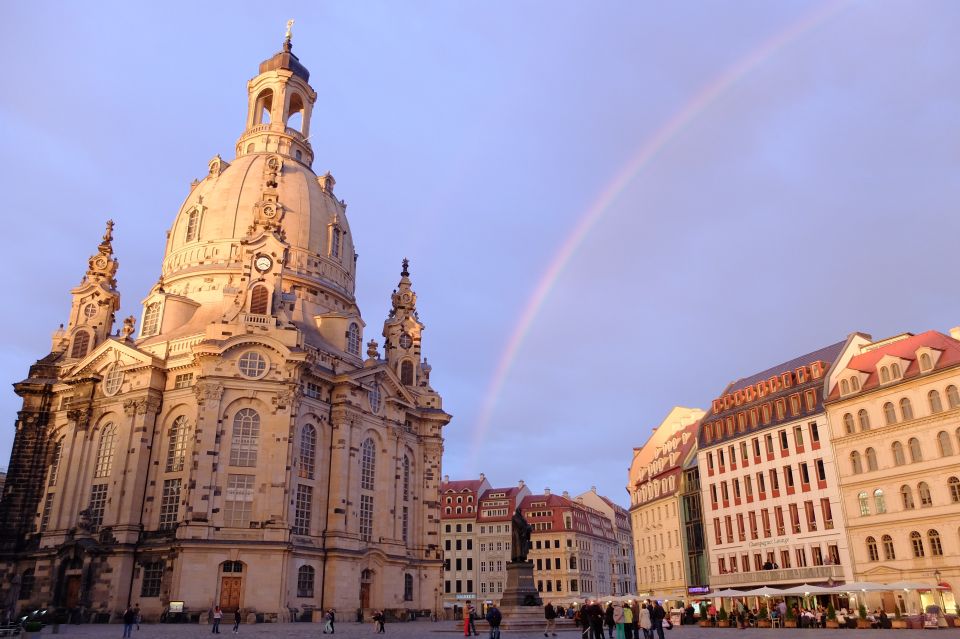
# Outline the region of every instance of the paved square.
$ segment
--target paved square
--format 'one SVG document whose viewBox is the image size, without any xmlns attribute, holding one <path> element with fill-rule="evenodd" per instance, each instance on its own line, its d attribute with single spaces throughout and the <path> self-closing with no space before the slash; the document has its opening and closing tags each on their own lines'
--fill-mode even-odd
<svg viewBox="0 0 960 639">
<path fill-rule="evenodd" d="M 790 629 L 704 629 L 694 626 L 683 626 L 665 632 L 665 639 L 871 639 L 905 639 L 960 638 L 959 629 L 942 629 L 938 631 L 906 630 Z M 221 627 L 223 637 L 277 637 L 297 639 L 322 637 L 322 624 L 314 623 L 241 625 L 238 635 L 231 634 L 232 623 Z M 457 629 L 453 622 L 440 622 L 418 621 L 416 622 L 387 624 L 384 637 L 416 638 L 433 637 L 437 638 L 462 636 L 462 631 Z M 192 624 L 144 624 L 140 631 L 134 630 L 133 639 L 180 639 L 211 636 L 211 626 Z M 123 628 L 121 624 L 99 625 L 61 626 L 62 639 L 89 638 L 121 639 Z M 372 623 L 360 624 L 348 622 L 337 624 L 335 637 L 350 639 L 378 636 Z M 542 632 L 502 630 L 502 639 L 533 639 L 544 636 Z M 558 636 L 567 639 L 579 639 L 581 633 L 569 624 L 558 629 Z M 481 639 L 488 637 L 485 626 L 478 628 Z M 43 634 L 45 638 L 53 635 L 48 627 Z"/>
</svg>

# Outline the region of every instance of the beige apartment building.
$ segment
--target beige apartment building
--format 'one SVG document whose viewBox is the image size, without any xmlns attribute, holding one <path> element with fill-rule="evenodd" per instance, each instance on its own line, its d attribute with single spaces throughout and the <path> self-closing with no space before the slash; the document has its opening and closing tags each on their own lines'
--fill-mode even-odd
<svg viewBox="0 0 960 639">
<path fill-rule="evenodd" d="M 702 508 L 710 565 L 711 589 L 816 584 L 834 585 L 850 581 L 853 577 L 839 485 L 823 401 L 829 371 L 848 345 L 860 338 L 855 336 L 729 384 L 715 400 L 700 426 L 698 461 L 702 493 Z"/>
<path fill-rule="evenodd" d="M 866 335 L 847 345 L 840 365 L 830 374 L 826 406 L 837 463 L 856 580 L 886 583 L 905 581 L 929 584 L 931 590 L 867 594 L 869 606 L 882 604 L 889 613 L 899 599 L 912 611 L 936 602 L 953 612 L 956 606 L 953 586 L 960 586 L 960 393 L 960 327 L 947 335 L 933 330 L 917 335 L 908 333 L 873 342 Z"/>
<path fill-rule="evenodd" d="M 684 600 L 687 596 L 685 567 L 687 555 L 684 545 L 684 523 L 682 516 L 681 492 L 684 469 L 696 454 L 699 421 L 705 412 L 697 408 L 674 407 L 642 446 L 634 449 L 627 487 L 631 502 L 630 512 L 633 548 L 636 558 L 636 579 L 640 596 L 662 599 Z"/>
<path fill-rule="evenodd" d="M 611 560 L 611 594 L 616 595 L 633 594 L 637 593 L 636 582 L 636 564 L 633 549 L 632 531 L 629 512 L 621 506 L 615 503 L 607 497 L 599 494 L 595 486 L 589 490 L 576 497 L 576 501 L 603 514 L 611 522 L 617 543 L 616 555 Z"/>
<path fill-rule="evenodd" d="M 431 382 L 414 292 L 406 259 L 382 326 L 383 348 L 369 338 L 355 298 L 357 259 L 343 201 L 334 196 L 334 177 L 312 172 L 311 113 L 318 96 L 287 38 L 281 51 L 260 64 L 259 73 L 246 84 L 246 124 L 230 161 L 214 155 L 190 189 L 165 238 L 159 279 L 144 298 L 138 332 L 133 316 L 114 326 L 120 302 L 111 222 L 72 295 L 69 318 L 53 336 L 52 348 L 14 388 L 22 399 L 6 484 L 0 503 L 0 569 L 4 601 L 18 602 L 16 608 L 66 606 L 85 619 L 108 619 L 134 603 L 152 620 L 174 604 L 197 617 L 215 606 L 282 620 L 323 607 L 401 610 L 433 610 L 442 586 L 439 493 L 443 427 L 451 420 Z"/>
</svg>

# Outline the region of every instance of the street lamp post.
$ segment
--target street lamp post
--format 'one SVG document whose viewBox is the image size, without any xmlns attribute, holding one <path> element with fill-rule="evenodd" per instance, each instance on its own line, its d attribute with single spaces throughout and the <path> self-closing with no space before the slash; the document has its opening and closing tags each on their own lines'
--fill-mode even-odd
<svg viewBox="0 0 960 639">
<path fill-rule="evenodd" d="M 942 592 L 940 588 L 941 578 L 941 574 L 939 570 L 935 570 L 934 577 L 935 575 L 935 591 L 938 595 L 940 613 L 937 618 L 939 618 L 946 614 L 945 613 L 943 600 L 943 596 Z"/>
</svg>

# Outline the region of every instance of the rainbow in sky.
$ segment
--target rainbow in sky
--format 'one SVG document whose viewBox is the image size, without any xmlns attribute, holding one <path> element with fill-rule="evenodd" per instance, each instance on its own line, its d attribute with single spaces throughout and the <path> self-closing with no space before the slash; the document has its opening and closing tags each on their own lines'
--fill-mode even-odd
<svg viewBox="0 0 960 639">
<path fill-rule="evenodd" d="M 549 263 L 523 310 L 501 355 L 484 397 L 474 430 L 472 452 L 468 472 L 475 468 L 480 445 L 489 429 L 492 416 L 502 389 L 520 349 L 545 300 L 564 269 L 587 235 L 599 221 L 610 206 L 638 174 L 688 125 L 701 115 L 721 96 L 732 88 L 737 82 L 779 51 L 837 14 L 848 4 L 850 0 L 831 0 L 820 5 L 766 40 L 700 89 L 684 106 L 677 111 L 645 142 L 602 190 L 596 200 L 586 209 Z"/>
</svg>

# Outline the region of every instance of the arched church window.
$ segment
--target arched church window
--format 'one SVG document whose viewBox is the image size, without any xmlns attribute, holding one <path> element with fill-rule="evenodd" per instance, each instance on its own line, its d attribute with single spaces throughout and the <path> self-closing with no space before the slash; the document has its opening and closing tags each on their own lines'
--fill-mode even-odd
<svg viewBox="0 0 960 639">
<path fill-rule="evenodd" d="M 361 451 L 361 489 L 366 490 L 374 490 L 375 480 L 375 473 L 376 455 L 375 444 L 372 438 L 366 438 L 362 444 Z"/>
<path fill-rule="evenodd" d="M 195 207 L 188 212 L 185 239 L 186 243 L 194 241 L 198 238 L 199 222 L 199 212 Z"/>
<path fill-rule="evenodd" d="M 103 428 L 100 438 L 96 456 L 94 477 L 99 478 L 108 477 L 111 473 L 114 453 L 115 435 L 115 426 L 111 423 L 107 423 Z"/>
<path fill-rule="evenodd" d="M 89 347 L 90 339 L 89 332 L 81 330 L 75 333 L 71 350 L 71 357 L 76 358 L 81 358 L 86 355 Z"/>
<path fill-rule="evenodd" d="M 401 383 L 405 385 L 411 385 L 414 383 L 413 374 L 413 364 L 408 360 L 406 360 L 401 363 L 401 372 L 400 370 Z"/>
<path fill-rule="evenodd" d="M 312 566 L 306 565 L 298 568 L 298 597 L 303 598 L 312 598 L 314 595 L 315 570 Z"/>
<path fill-rule="evenodd" d="M 273 97 L 273 93 L 272 89 L 266 89 L 257 96 L 255 107 L 255 119 L 254 124 L 267 124 L 271 122 L 271 116 Z"/>
<path fill-rule="evenodd" d="M 404 502 L 409 500 L 410 484 L 410 460 L 408 456 L 404 454 L 402 464 L 402 471 L 403 475 L 402 480 L 403 498 Z"/>
<path fill-rule="evenodd" d="M 263 285 L 255 285 L 251 293 L 250 313 L 256 315 L 266 315 L 269 311 L 269 293 L 267 287 Z"/>
<path fill-rule="evenodd" d="M 181 415 L 176 418 L 173 423 L 168 434 L 168 448 L 165 469 L 166 472 L 179 472 L 184 469 L 188 440 L 190 429 L 185 416 Z"/>
<path fill-rule="evenodd" d="M 144 311 L 143 322 L 141 332 L 141 337 L 146 337 L 155 335 L 158 331 L 160 308 L 160 304 L 155 302 L 148 305 Z"/>
<path fill-rule="evenodd" d="M 404 601 L 413 601 L 413 594 L 414 580 L 411 574 L 408 573 L 404 575 Z"/>
<path fill-rule="evenodd" d="M 230 466 L 256 467 L 259 441 L 260 419 L 257 412 L 249 408 L 245 408 L 238 411 L 233 422 L 232 437 L 230 455 Z"/>
<path fill-rule="evenodd" d="M 347 337 L 347 352 L 354 355 L 360 355 L 360 344 L 361 340 L 359 327 L 357 323 L 351 323 L 349 326 L 346 337 Z"/>
<path fill-rule="evenodd" d="M 60 438 L 54 445 L 51 457 L 51 460 L 48 485 L 52 486 L 56 485 L 58 478 L 60 462 L 61 462 L 63 444 L 64 438 Z"/>
<path fill-rule="evenodd" d="M 317 435 L 315 427 L 311 424 L 306 424 L 301 431 L 300 444 L 300 455 L 299 476 L 306 479 L 313 479 L 315 470 L 316 460 L 316 447 Z"/>
</svg>

